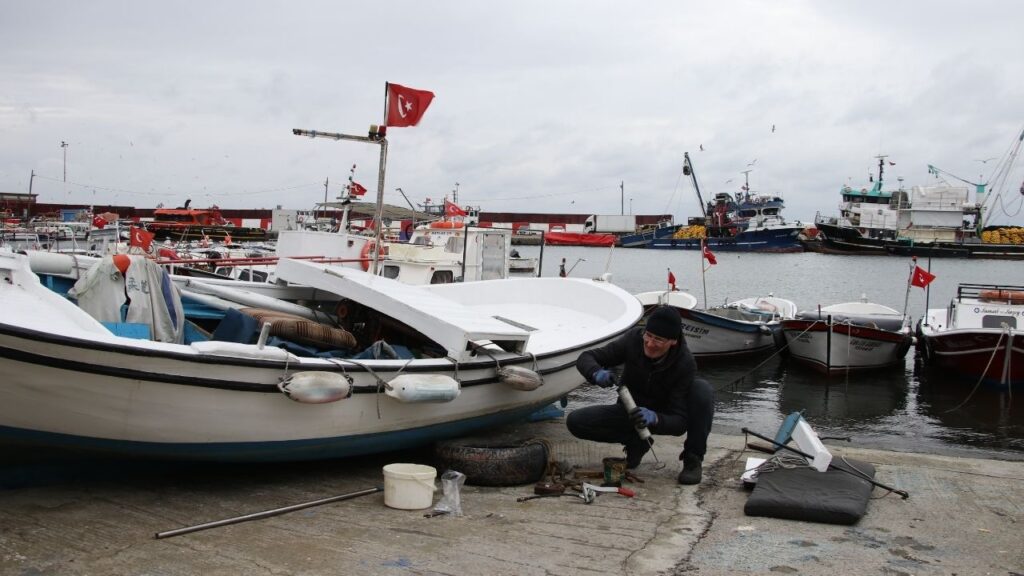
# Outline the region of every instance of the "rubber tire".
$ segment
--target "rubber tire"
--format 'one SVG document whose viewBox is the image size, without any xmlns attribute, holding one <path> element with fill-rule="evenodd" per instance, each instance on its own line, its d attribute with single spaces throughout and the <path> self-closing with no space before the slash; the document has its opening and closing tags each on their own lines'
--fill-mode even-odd
<svg viewBox="0 0 1024 576">
<path fill-rule="evenodd" d="M 435 445 L 435 455 L 442 470 L 451 469 L 465 474 L 467 484 L 482 486 L 515 486 L 535 483 L 544 475 L 548 461 L 548 451 L 543 443 L 536 441 L 515 441 L 480 438 L 460 438 L 440 442 Z"/>
</svg>

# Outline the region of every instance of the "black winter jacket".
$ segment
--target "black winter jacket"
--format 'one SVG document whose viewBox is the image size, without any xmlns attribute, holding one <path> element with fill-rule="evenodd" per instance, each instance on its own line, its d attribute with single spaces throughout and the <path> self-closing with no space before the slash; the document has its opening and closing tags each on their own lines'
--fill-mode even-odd
<svg viewBox="0 0 1024 576">
<path fill-rule="evenodd" d="M 659 422 L 650 428 L 652 433 L 681 436 L 686 430 L 686 419 L 688 398 L 696 372 L 696 364 L 683 338 L 663 357 L 655 361 L 646 357 L 643 351 L 643 327 L 636 327 L 603 347 L 586 351 L 577 359 L 577 369 L 588 381 L 593 382 L 593 376 L 598 370 L 623 365 L 621 381 L 628 389 L 637 405 L 656 411 Z"/>
</svg>

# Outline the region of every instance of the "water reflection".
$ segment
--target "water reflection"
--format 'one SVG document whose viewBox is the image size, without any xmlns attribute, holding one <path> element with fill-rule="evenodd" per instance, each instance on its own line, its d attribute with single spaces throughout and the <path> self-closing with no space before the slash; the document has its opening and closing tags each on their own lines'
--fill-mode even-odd
<svg viewBox="0 0 1024 576">
<path fill-rule="evenodd" d="M 737 433 L 741 427 L 773 434 L 787 413 L 800 409 L 822 436 L 850 435 L 855 446 L 896 450 L 1024 459 L 1024 413 L 1012 410 L 1012 398 L 1007 393 L 979 390 L 969 404 L 953 412 L 947 412 L 963 401 L 973 383 L 944 383 L 941 375 L 915 374 L 913 352 L 907 356 L 906 365 L 885 371 L 827 377 L 790 365 L 784 358 L 754 358 L 700 366 L 700 372 L 718 389 L 715 431 Z M 1019 266 L 993 266 L 990 260 L 946 259 L 932 263 L 932 271 L 940 273 L 927 292 L 916 289 L 906 293 L 907 259 L 816 254 L 728 254 L 702 279 L 702 260 L 698 251 L 677 251 L 560 247 L 544 247 L 543 276 L 556 276 L 559 259 L 583 260 L 572 276 L 592 278 L 611 271 L 614 283 L 632 293 L 665 288 L 665 268 L 672 268 L 681 288 L 694 294 L 700 303 L 715 304 L 766 292 L 795 301 L 802 310 L 857 299 L 863 292 L 872 300 L 907 312 L 918 319 L 924 310 L 952 297 L 958 284 L 983 278 L 992 283 L 1019 284 Z M 574 398 L 574 402 L 614 402 L 614 394 L 592 391 L 585 385 Z M 539 247 L 519 247 L 522 255 L 538 255 Z"/>
<path fill-rule="evenodd" d="M 920 414 L 929 418 L 935 425 L 932 433 L 934 438 L 950 443 L 983 448 L 1019 452 L 1024 451 L 1024 407 L 1019 406 L 1014 410 L 1012 394 L 982 386 L 975 389 L 974 383 L 946 377 L 943 373 L 933 368 L 917 366 L 915 372 L 919 385 L 917 389 L 917 403 Z"/>
<path fill-rule="evenodd" d="M 872 433 L 879 425 L 906 411 L 908 376 L 899 368 L 887 371 L 827 377 L 790 362 L 781 355 L 758 364 L 731 363 L 727 365 L 705 365 L 701 372 L 718 387 L 716 424 L 735 431 L 744 426 L 764 434 L 772 435 L 786 415 L 800 410 L 804 417 L 823 436 L 848 436 L 859 432 Z"/>
</svg>

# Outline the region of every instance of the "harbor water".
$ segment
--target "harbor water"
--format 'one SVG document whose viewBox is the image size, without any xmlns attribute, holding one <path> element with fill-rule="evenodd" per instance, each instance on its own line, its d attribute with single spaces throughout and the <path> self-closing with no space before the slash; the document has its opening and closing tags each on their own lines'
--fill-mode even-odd
<svg viewBox="0 0 1024 576">
<path fill-rule="evenodd" d="M 1015 398 L 1012 394 L 975 386 L 975 382 L 954 379 L 917 364 L 913 347 L 902 365 L 878 371 L 825 376 L 779 355 L 701 364 L 698 372 L 718 390 L 714 430 L 734 434 L 744 427 L 772 436 L 785 416 L 799 410 L 822 437 L 849 437 L 853 446 L 891 450 L 1024 460 L 1024 398 Z M 793 300 L 802 311 L 865 297 L 870 301 L 907 311 L 916 324 L 926 308 L 944 308 L 954 296 L 959 282 L 1024 285 L 1024 267 L 1018 261 L 941 259 L 916 262 L 937 276 L 927 291 L 916 287 L 907 290 L 912 259 L 881 256 L 844 256 L 815 253 L 779 254 L 717 253 L 717 263 L 702 275 L 699 251 L 519 246 L 522 256 L 542 256 L 542 275 L 556 277 L 563 257 L 570 277 L 596 277 L 610 271 L 613 282 L 632 293 L 666 289 L 669 269 L 675 277 L 677 288 L 693 293 L 701 307 L 715 305 L 741 298 L 770 295 Z M 610 392 L 585 385 L 571 396 L 568 409 L 594 402 L 614 401 Z"/>
</svg>

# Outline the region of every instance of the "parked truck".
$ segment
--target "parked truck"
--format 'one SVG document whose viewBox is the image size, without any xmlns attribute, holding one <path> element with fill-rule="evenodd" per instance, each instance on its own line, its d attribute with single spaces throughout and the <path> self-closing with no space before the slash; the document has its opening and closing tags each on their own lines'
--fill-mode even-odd
<svg viewBox="0 0 1024 576">
<path fill-rule="evenodd" d="M 635 232 L 637 228 L 637 217 L 634 215 L 590 215 L 586 220 L 584 226 L 584 231 L 588 233 L 611 233 L 618 234 Z"/>
</svg>

